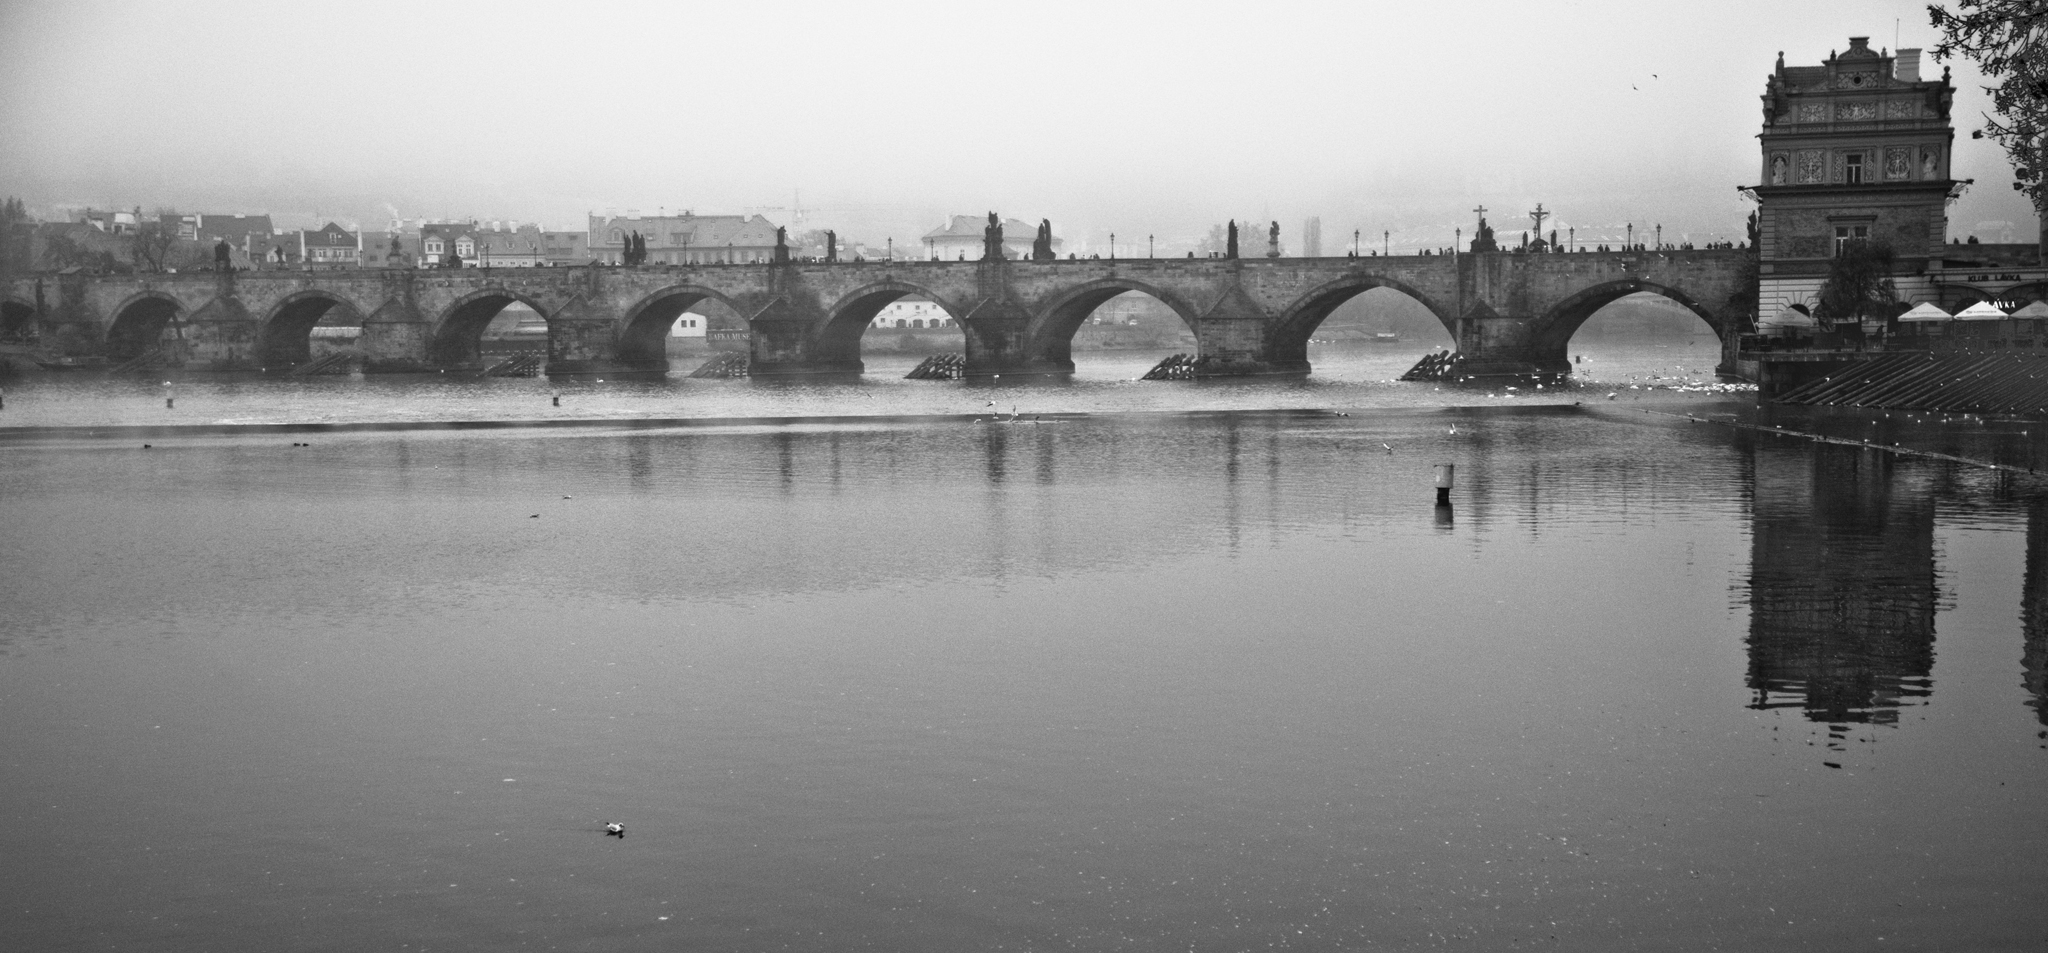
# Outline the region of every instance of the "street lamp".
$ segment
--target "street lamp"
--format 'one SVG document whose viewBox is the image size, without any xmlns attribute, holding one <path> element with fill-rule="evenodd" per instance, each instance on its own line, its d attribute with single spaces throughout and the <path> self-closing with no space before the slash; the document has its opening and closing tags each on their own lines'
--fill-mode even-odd
<svg viewBox="0 0 2048 953">
<path fill-rule="evenodd" d="M 1154 257 L 1154 236 L 1148 233 L 1148 259 Z"/>
<path fill-rule="evenodd" d="M 1115 260 L 1115 233 L 1112 231 L 1109 236 L 1109 256 L 1110 260 Z"/>
<path fill-rule="evenodd" d="M 1390 231 L 1383 231 L 1383 257 L 1390 257 Z"/>
<path fill-rule="evenodd" d="M 1361 230 L 1354 229 L 1354 237 L 1353 258 L 1358 257 L 1360 240 Z"/>
</svg>

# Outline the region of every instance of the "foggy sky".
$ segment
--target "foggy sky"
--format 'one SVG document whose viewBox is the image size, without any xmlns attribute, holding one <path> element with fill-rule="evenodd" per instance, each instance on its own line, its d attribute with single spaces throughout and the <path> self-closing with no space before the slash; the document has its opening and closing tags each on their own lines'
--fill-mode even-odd
<svg viewBox="0 0 2048 953">
<path fill-rule="evenodd" d="M 1070 242 L 1188 239 L 1227 217 L 1280 220 L 1292 247 L 1302 218 L 1320 215 L 1330 255 L 1356 230 L 1442 246 L 1482 202 L 1505 238 L 1528 226 L 1524 212 L 1540 201 L 1585 240 L 1624 223 L 1663 224 L 1665 241 L 1739 239 L 1749 206 L 1735 190 L 1758 180 L 1759 95 L 1779 49 L 1791 65 L 1813 65 L 1860 34 L 1875 47 L 1932 47 L 1923 3 L 1739 0 L 1735 2 L 1069 3 L 566 4 L 24 3 L 0 2 L 0 188 L 40 211 L 61 203 L 221 212 L 311 213 L 380 228 L 388 215 L 508 218 L 579 229 L 590 210 L 757 211 L 785 224 L 797 189 L 814 225 L 840 224 L 854 240 L 910 242 L 949 213 L 1049 218 Z M 1952 234 L 2034 241 L 2036 222 L 1997 149 L 1967 136 L 1988 101 L 1970 64 L 1956 60 L 1956 174 L 1978 182 L 1949 212 Z"/>
</svg>

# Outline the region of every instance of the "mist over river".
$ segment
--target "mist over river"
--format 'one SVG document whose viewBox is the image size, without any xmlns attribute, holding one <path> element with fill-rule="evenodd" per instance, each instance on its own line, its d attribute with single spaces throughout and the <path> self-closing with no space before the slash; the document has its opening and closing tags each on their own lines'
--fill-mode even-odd
<svg viewBox="0 0 2048 953">
<path fill-rule="evenodd" d="M 1162 355 L 1088 355 L 1072 383 L 914 382 L 881 358 L 856 382 L 565 383 L 559 411 L 548 380 L 178 380 L 167 412 L 161 382 L 40 378 L 8 387 L 0 422 L 0 858 L 0 950 L 1138 950 L 1565 949 L 2033 950 L 2048 929 L 2048 498 L 2042 437 L 2026 422 L 1757 412 L 1751 397 L 1705 393 L 1716 349 L 1703 343 L 1589 348 L 1581 384 L 1536 391 L 1391 383 L 1420 347 L 1323 349 L 1303 382 L 1131 382 Z M 2002 469 L 1731 427 L 1750 420 L 2004 465 Z M 1450 508 L 1435 507 L 1434 464 L 1457 464 Z"/>
</svg>

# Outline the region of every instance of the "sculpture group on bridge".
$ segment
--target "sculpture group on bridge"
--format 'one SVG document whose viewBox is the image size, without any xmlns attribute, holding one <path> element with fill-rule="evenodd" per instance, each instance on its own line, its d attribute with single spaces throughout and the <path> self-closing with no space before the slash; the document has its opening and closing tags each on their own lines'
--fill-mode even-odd
<svg viewBox="0 0 2048 953">
<path fill-rule="evenodd" d="M 1004 260 L 1006 256 L 1003 251 L 1003 231 L 998 214 L 992 210 L 988 215 L 988 221 L 984 235 L 984 253 L 981 260 L 988 261 Z"/>
</svg>

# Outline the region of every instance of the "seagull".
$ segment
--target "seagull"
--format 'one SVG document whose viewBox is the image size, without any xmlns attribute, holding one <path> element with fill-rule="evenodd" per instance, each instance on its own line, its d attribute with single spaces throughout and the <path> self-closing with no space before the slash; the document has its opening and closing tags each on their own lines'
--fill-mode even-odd
<svg viewBox="0 0 2048 953">
<path fill-rule="evenodd" d="M 1448 428 L 1448 433 L 1451 435 L 1456 435 L 1458 431 L 1454 423 Z"/>
<path fill-rule="evenodd" d="M 1383 442 L 1382 446 L 1389 454 L 1393 453 L 1393 448 L 1389 445 Z"/>
<path fill-rule="evenodd" d="M 604 827 L 604 833 L 608 836 L 623 838 L 623 828 L 621 824 L 614 822 L 607 822 Z"/>
</svg>

